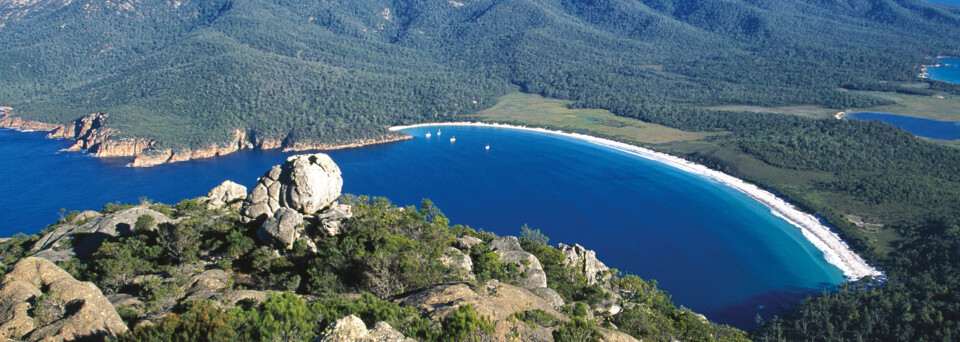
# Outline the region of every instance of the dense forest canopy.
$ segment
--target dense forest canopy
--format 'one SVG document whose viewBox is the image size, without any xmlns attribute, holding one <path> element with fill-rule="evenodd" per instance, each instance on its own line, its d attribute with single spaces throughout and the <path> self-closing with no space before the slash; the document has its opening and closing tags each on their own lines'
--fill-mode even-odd
<svg viewBox="0 0 960 342">
<path fill-rule="evenodd" d="M 242 129 L 260 137 L 293 141 L 340 142 L 379 135 L 387 125 L 453 119 L 493 105 L 498 97 L 516 88 L 629 114 L 619 108 L 628 104 L 691 107 L 722 104 L 782 105 L 813 104 L 839 108 L 877 105 L 886 100 L 841 91 L 840 86 L 878 87 L 878 81 L 911 81 L 929 56 L 957 53 L 960 18 L 955 8 L 913 0 L 812 1 L 624 0 L 600 1 L 527 0 L 397 1 L 216 0 L 212 1 L 0 1 L 0 104 L 14 106 L 17 115 L 46 122 L 66 123 L 93 112 L 111 113 L 107 124 L 125 135 L 150 138 L 171 147 L 198 147 L 228 139 L 233 130 Z"/>
</svg>

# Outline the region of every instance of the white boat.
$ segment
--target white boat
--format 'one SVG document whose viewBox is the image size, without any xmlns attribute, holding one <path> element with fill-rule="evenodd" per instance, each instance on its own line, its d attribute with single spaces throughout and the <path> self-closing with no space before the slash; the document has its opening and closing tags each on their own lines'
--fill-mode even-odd
<svg viewBox="0 0 960 342">
<path fill-rule="evenodd" d="M 440 130 L 438 130 L 436 134 L 438 135 L 436 136 L 440 136 L 442 134 Z"/>
<path fill-rule="evenodd" d="M 490 149 L 490 145 L 488 143 L 485 147 L 485 150 L 489 150 Z"/>
<path fill-rule="evenodd" d="M 456 138 L 455 137 L 451 137 L 450 140 L 450 142 L 455 142 L 456 140 Z"/>
<path fill-rule="evenodd" d="M 431 133 L 427 132 L 425 135 L 425 137 L 429 138 L 431 137 Z"/>
</svg>

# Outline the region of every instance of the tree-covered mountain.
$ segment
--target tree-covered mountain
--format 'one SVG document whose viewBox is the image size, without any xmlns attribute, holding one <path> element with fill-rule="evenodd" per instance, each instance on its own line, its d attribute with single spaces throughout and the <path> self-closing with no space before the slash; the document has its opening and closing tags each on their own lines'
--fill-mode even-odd
<svg viewBox="0 0 960 342">
<path fill-rule="evenodd" d="M 106 126 L 117 129 L 121 135 L 156 139 L 161 147 L 201 147 L 230 139 L 237 128 L 259 139 L 335 143 L 383 135 L 384 125 L 452 119 L 493 105 L 498 97 L 519 86 L 522 90 L 615 110 L 628 103 L 664 106 L 817 104 L 833 107 L 871 106 L 886 101 L 837 90 L 841 85 L 875 86 L 878 81 L 911 81 L 926 57 L 957 52 L 960 17 L 955 9 L 918 0 L 792 1 L 646 0 L 578 1 L 544 0 L 385 1 L 227 0 L 201 1 L 8 1 L 0 1 L 0 103 L 14 107 L 16 115 L 44 122 L 69 123 L 91 112 L 110 113 Z"/>
</svg>

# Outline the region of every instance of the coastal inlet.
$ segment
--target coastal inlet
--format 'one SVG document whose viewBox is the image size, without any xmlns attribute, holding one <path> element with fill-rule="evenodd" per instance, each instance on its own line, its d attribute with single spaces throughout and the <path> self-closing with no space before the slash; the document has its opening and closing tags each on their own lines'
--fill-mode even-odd
<svg viewBox="0 0 960 342">
<path fill-rule="evenodd" d="M 430 198 L 452 221 L 504 235 L 517 235 L 524 224 L 541 230 L 555 242 L 578 243 L 591 250 L 610 267 L 658 281 L 681 304 L 707 315 L 711 320 L 749 327 L 757 313 L 768 318 L 778 307 L 808 293 L 843 282 L 843 271 L 827 261 L 824 253 L 809 241 L 801 230 L 749 195 L 712 179 L 594 142 L 547 133 L 487 127 L 449 127 L 404 129 L 413 139 L 395 143 L 328 152 L 345 174 L 343 193 L 388 197 L 399 205 L 419 205 L 423 198 Z M 0 206 L 18 209 L 5 213 L 5 236 L 20 232 L 35 233 L 57 220 L 60 207 L 75 210 L 99 209 L 106 203 L 116 201 L 137 203 L 141 196 L 168 203 L 199 196 L 228 178 L 252 189 L 265 169 L 283 162 L 290 154 L 274 151 L 241 151 L 222 157 L 143 168 L 132 168 L 80 154 L 57 151 L 67 145 L 64 141 L 44 139 L 42 134 L 0 130 L 0 154 L 2 161 L 0 191 L 12 195 L 0 198 Z M 442 129 L 442 139 L 437 139 L 436 130 Z M 30 184 L 30 191 L 23 191 L 24 184 Z M 434 138 L 424 137 L 429 130 Z M 731 310 L 746 306 L 748 310 Z"/>
</svg>

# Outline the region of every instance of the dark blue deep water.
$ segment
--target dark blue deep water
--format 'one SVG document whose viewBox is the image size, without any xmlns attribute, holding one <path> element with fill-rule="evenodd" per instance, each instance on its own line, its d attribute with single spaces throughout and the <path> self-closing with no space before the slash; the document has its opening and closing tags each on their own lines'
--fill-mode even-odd
<svg viewBox="0 0 960 342">
<path fill-rule="evenodd" d="M 711 319 L 748 328 L 757 313 L 769 318 L 777 307 L 805 294 L 838 284 L 844 278 L 795 228 L 749 197 L 719 183 L 615 150 L 556 135 L 483 127 L 442 127 L 443 137 L 437 137 L 433 126 L 434 138 L 424 138 L 427 127 L 406 130 L 417 138 L 397 143 L 329 152 L 344 173 L 344 193 L 386 196 L 399 205 L 419 205 L 422 198 L 431 198 L 453 222 L 502 234 L 517 234 L 524 223 L 542 230 L 553 242 L 578 243 L 596 251 L 599 258 L 611 267 L 657 281 L 671 293 L 675 302 L 705 314 Z M 59 207 L 71 210 L 98 209 L 107 201 L 136 202 L 140 196 L 167 203 L 200 196 L 227 178 L 251 187 L 269 167 L 283 162 L 287 153 L 244 151 L 224 157 L 141 169 L 123 167 L 124 161 L 108 162 L 77 153 L 56 152 L 67 145 L 62 141 L 44 139 L 41 134 L 0 130 L 0 198 L 2 235 L 37 232 L 58 218 Z"/>
<path fill-rule="evenodd" d="M 927 77 L 942 81 L 956 84 L 960 84 L 960 58 L 950 57 L 946 58 L 942 58 L 938 59 L 943 65 L 935 67 L 930 67 L 926 68 Z M 951 3 L 956 5 L 960 5 L 960 0 L 952 0 Z M 947 4 L 947 1 L 943 2 Z"/>
<path fill-rule="evenodd" d="M 953 140 L 960 139 L 960 123 L 951 121 L 942 121 L 924 118 L 892 114 L 871 112 L 849 113 L 844 116 L 862 120 L 872 120 L 881 121 L 901 128 L 912 133 L 917 136 L 934 139 L 943 140 Z"/>
</svg>

